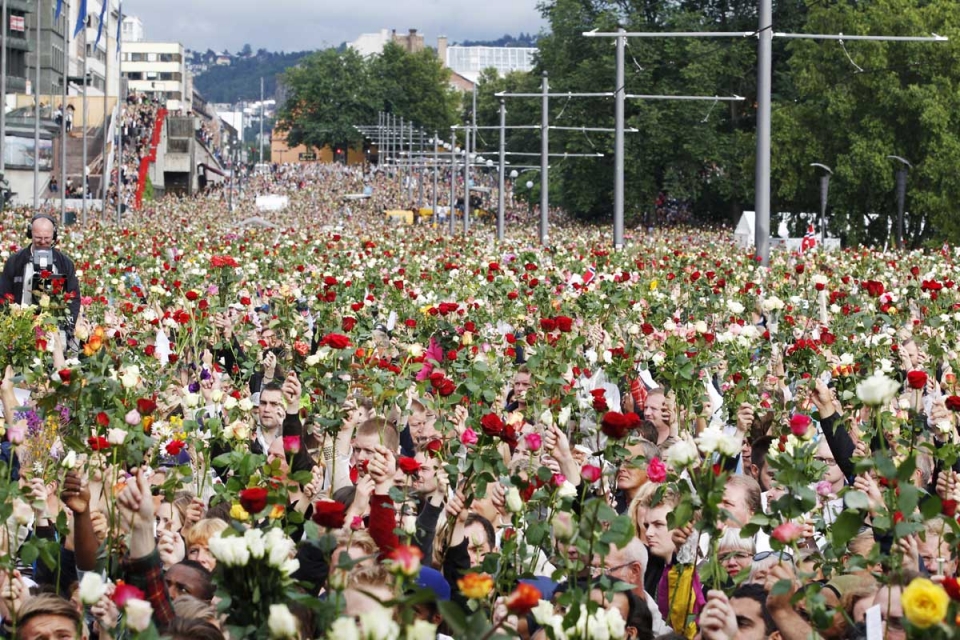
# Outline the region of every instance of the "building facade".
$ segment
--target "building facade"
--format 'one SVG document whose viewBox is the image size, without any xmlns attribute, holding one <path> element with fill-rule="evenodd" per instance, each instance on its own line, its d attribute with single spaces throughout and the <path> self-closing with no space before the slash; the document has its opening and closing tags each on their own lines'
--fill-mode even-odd
<svg viewBox="0 0 960 640">
<path fill-rule="evenodd" d="M 38 10 L 27 15 L 27 24 L 30 42 L 35 43 L 38 18 L 40 23 L 40 48 L 39 52 L 40 74 L 39 94 L 44 95 L 61 95 L 66 65 L 65 44 L 64 38 L 70 14 L 67 0 L 64 0 L 64 9 L 59 19 L 56 19 L 56 0 L 38 0 Z M 32 89 L 35 82 L 35 75 L 37 60 L 37 53 L 35 44 L 27 57 L 28 77 Z"/>
<path fill-rule="evenodd" d="M 141 43 L 145 41 L 145 32 L 143 22 L 139 17 L 133 16 L 124 16 L 121 32 L 121 37 L 123 42 Z"/>
<path fill-rule="evenodd" d="M 457 45 L 447 46 L 444 39 L 443 46 L 438 46 L 438 54 L 445 49 L 445 56 L 441 58 L 449 69 L 474 82 L 478 79 L 481 72 L 487 69 L 494 68 L 501 75 L 516 71 L 529 72 L 534 68 L 534 57 L 538 50 L 536 48 L 512 47 L 462 46 Z"/>
<path fill-rule="evenodd" d="M 27 86 L 28 76 L 28 56 L 32 55 L 36 45 L 28 39 L 27 17 L 36 11 L 37 0 L 7 0 L 8 21 L 3 27 L 3 45 L 6 49 L 7 61 L 7 72 L 6 90 L 8 94 L 19 93 L 25 93 Z"/>
<path fill-rule="evenodd" d="M 166 108 L 171 111 L 190 111 L 192 107 L 192 96 L 193 92 L 192 79 L 186 67 L 183 45 L 178 43 L 124 42 L 122 50 L 122 74 L 128 85 L 129 91 L 143 93 L 166 103 Z"/>
</svg>

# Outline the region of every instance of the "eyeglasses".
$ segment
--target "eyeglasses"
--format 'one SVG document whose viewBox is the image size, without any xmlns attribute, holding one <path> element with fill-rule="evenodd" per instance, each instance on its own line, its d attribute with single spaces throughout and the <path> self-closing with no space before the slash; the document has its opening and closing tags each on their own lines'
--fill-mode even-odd
<svg viewBox="0 0 960 640">
<path fill-rule="evenodd" d="M 794 558 L 790 553 L 782 551 L 780 552 L 772 550 L 761 552 L 753 556 L 753 562 L 760 562 L 772 557 L 778 557 L 778 559 L 782 561 L 793 562 Z"/>
<path fill-rule="evenodd" d="M 719 558 L 720 562 L 726 562 L 732 560 L 750 560 L 754 556 L 746 551 L 732 551 L 728 552 L 719 554 Z"/>
<path fill-rule="evenodd" d="M 815 456 L 814 461 L 821 463 L 829 467 L 836 466 L 838 462 L 833 458 L 828 458 L 820 456 Z"/>
</svg>

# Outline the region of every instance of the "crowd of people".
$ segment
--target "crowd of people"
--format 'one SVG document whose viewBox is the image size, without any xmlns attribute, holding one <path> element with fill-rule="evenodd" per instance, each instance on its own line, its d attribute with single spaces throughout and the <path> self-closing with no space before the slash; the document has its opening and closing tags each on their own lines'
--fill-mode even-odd
<svg viewBox="0 0 960 640">
<path fill-rule="evenodd" d="M 5 213 L 2 259 L 10 259 L 11 292 L 22 264 L 52 246 L 73 260 L 50 273 L 30 271 L 36 313 L 11 294 L 0 317 L 4 434 L 0 470 L 0 616 L 9 637 L 335 638 L 372 640 L 515 637 L 534 640 L 829 638 L 951 636 L 957 627 L 958 458 L 956 374 L 960 301 L 953 278 L 956 251 L 884 253 L 863 249 L 774 255 L 766 268 L 719 233 L 672 231 L 633 237 L 627 250 L 611 253 L 609 231 L 565 224 L 540 248 L 533 217 L 521 201 L 502 245 L 494 244 L 491 223 L 480 220 L 465 238 L 429 224 L 390 226 L 382 212 L 411 204 L 391 171 L 313 164 L 277 166 L 245 176 L 230 211 L 224 193 L 161 199 L 114 226 L 98 221 L 64 230 L 23 210 Z M 139 141 L 156 113 L 146 102 L 129 109 L 128 136 Z M 256 197 L 271 194 L 290 198 L 282 211 L 258 211 Z"/>
</svg>

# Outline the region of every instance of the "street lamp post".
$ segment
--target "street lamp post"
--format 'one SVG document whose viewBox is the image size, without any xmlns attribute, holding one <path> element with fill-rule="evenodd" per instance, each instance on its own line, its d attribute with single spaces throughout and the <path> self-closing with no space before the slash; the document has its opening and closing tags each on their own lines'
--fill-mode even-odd
<svg viewBox="0 0 960 640">
<path fill-rule="evenodd" d="M 827 165 L 820 163 L 811 163 L 811 167 L 818 167 L 824 170 L 826 173 L 820 177 L 820 215 L 819 224 L 821 231 L 821 242 L 825 241 L 827 234 L 826 211 L 827 204 L 830 178 L 833 173 L 832 169 Z"/>
<path fill-rule="evenodd" d="M 906 191 L 908 172 L 912 165 L 909 161 L 902 157 L 894 155 L 889 155 L 888 158 L 900 162 L 902 166 L 896 171 L 897 203 L 898 215 L 897 222 L 896 245 L 898 249 L 904 249 L 904 237 L 905 233 L 904 224 L 904 216 Z"/>
</svg>

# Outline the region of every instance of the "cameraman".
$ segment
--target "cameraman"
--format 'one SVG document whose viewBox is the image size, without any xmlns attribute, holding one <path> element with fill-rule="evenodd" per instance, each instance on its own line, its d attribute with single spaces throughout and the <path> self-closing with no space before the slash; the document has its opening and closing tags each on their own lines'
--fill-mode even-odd
<svg viewBox="0 0 960 640">
<path fill-rule="evenodd" d="M 7 259 L 0 277 L 0 296 L 7 301 L 25 306 L 39 305 L 39 301 L 34 294 L 39 288 L 49 292 L 52 298 L 62 297 L 65 309 L 69 309 L 69 318 L 65 318 L 61 327 L 66 333 L 71 339 L 81 304 L 79 286 L 73 262 L 65 254 L 54 248 L 58 237 L 56 221 L 48 214 L 37 214 L 32 218 L 27 230 L 27 236 L 32 243 Z"/>
</svg>

